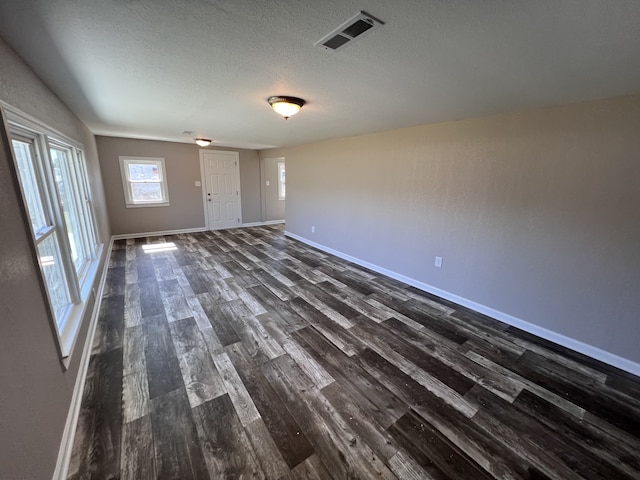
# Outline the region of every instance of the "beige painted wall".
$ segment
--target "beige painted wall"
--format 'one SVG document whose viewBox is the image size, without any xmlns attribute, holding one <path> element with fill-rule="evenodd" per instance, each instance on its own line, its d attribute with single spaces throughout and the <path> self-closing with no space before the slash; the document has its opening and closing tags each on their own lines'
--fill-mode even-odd
<svg viewBox="0 0 640 480">
<path fill-rule="evenodd" d="M 265 221 L 271 221 L 284 220 L 286 216 L 286 200 L 279 200 L 278 183 L 278 162 L 286 163 L 285 157 L 270 158 L 262 158 L 262 163 L 263 181 L 262 185 L 263 209 L 263 217 Z"/>
<path fill-rule="evenodd" d="M 2 128 L 0 131 L 0 260 L 0 479 L 50 479 L 53 473 L 76 378 L 90 317 L 85 318 L 67 371 L 61 366 L 46 309 L 33 245 L 10 155 L 10 146 Z M 32 72 L 0 38 L 0 99 L 45 123 L 84 145 L 93 199 L 96 211 L 99 237 L 108 246 L 110 234 L 94 137 L 89 131 Z"/>
<path fill-rule="evenodd" d="M 205 224 L 202 191 L 202 187 L 195 187 L 195 181 L 201 181 L 199 153 L 200 148 L 196 144 L 192 144 L 98 136 L 96 138 L 113 234 L 126 234 L 197 228 L 203 228 Z M 118 156 L 127 156 L 160 157 L 165 158 L 168 182 L 170 206 L 164 207 L 126 208 Z M 239 151 L 242 210 L 242 219 L 244 223 L 257 222 L 261 221 L 260 192 L 260 170 L 258 153 L 252 150 L 212 147 L 208 149 Z"/>
<path fill-rule="evenodd" d="M 251 223 L 263 221 L 261 209 L 260 168 L 260 161 L 258 151 L 254 150 L 232 149 L 227 150 L 239 151 L 240 161 L 240 167 L 242 206 L 242 219 L 243 223 Z"/>
<path fill-rule="evenodd" d="M 640 362 L 640 301 L 638 295 L 640 287 L 640 95 L 492 117 L 411 128 L 261 152 L 261 157 L 287 156 L 287 230 L 310 240 L 464 298 L 636 362 Z M 443 268 L 434 268 L 434 256 L 444 257 Z"/>
</svg>

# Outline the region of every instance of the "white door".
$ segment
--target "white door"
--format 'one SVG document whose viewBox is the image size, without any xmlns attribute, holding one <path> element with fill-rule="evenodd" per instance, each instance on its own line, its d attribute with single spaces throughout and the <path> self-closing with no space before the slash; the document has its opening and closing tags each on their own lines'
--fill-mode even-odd
<svg viewBox="0 0 640 480">
<path fill-rule="evenodd" d="M 206 150 L 200 150 L 201 170 L 204 181 L 204 197 L 206 221 L 207 228 L 212 230 L 236 227 L 241 224 L 241 219 L 239 175 L 239 156 L 238 152 Z"/>
</svg>

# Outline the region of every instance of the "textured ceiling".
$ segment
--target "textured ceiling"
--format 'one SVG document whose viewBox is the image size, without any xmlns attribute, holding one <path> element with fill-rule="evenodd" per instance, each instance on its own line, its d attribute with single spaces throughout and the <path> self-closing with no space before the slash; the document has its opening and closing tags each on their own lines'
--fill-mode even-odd
<svg viewBox="0 0 640 480">
<path fill-rule="evenodd" d="M 640 0 L 394 0 L 323 0 L 219 0 L 0 0 L 0 34 L 95 134 L 189 142 L 196 135 L 214 138 L 219 145 L 250 148 L 283 146 L 423 124 L 629 94 L 640 93 Z M 384 26 L 338 52 L 327 51 L 313 44 L 362 9 L 385 22 Z M 300 96 L 308 101 L 298 115 L 286 121 L 272 112 L 265 99 L 275 94 Z M 194 130 L 194 135 L 182 135 L 183 130 Z"/>
</svg>

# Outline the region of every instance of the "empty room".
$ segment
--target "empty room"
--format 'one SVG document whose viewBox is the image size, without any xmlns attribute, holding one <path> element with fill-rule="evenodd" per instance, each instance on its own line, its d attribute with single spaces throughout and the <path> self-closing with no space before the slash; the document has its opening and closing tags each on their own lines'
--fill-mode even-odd
<svg viewBox="0 0 640 480">
<path fill-rule="evenodd" d="M 430 479 L 640 479 L 640 38 L 640 2 L 627 0 L 400 1 L 110 0 L 1 0 L 0 15 L 0 480 L 170 479 Z"/>
</svg>

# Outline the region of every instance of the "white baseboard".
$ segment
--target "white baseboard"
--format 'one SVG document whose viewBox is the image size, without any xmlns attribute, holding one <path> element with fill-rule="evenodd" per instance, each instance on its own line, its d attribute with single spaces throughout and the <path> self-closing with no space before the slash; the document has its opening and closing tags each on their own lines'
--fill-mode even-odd
<svg viewBox="0 0 640 480">
<path fill-rule="evenodd" d="M 133 238 L 138 238 L 154 236 L 158 236 L 179 234 L 196 233 L 200 232 L 207 231 L 207 227 L 199 227 L 197 228 L 185 229 L 169 230 L 161 231 L 145 232 L 126 234 L 118 234 L 112 236 L 112 240 L 117 240 Z"/>
<path fill-rule="evenodd" d="M 169 235 L 181 234 L 196 233 L 210 230 L 205 227 L 196 227 L 198 228 L 157 231 L 113 235 L 111 239 L 116 240 L 134 238 L 138 238 Z M 232 228 L 239 228 L 261 226 L 285 223 L 285 220 L 272 220 L 272 221 L 244 223 Z"/>
<path fill-rule="evenodd" d="M 66 480 L 68 472 L 83 395 L 85 383 L 92 347 L 101 305 L 101 301 L 107 274 L 110 256 L 112 251 L 114 238 L 112 237 L 106 253 L 102 274 L 99 282 L 94 301 L 94 305 L 83 349 L 75 384 L 62 438 L 55 470 L 53 476 L 53 480 Z"/>
<path fill-rule="evenodd" d="M 625 358 L 591 345 L 526 321 L 513 316 L 459 296 L 414 279 L 333 249 L 324 245 L 314 242 L 304 237 L 285 231 L 286 236 L 293 238 L 313 247 L 369 269 L 395 279 L 424 291 L 456 303 L 547 340 L 555 343 L 636 375 L 640 375 L 640 364 Z"/>
<path fill-rule="evenodd" d="M 274 220 L 262 222 L 257 222 L 245 223 L 240 226 L 242 227 L 253 227 L 269 225 L 277 224 L 281 224 L 286 223 L 284 219 L 280 220 Z"/>
</svg>

